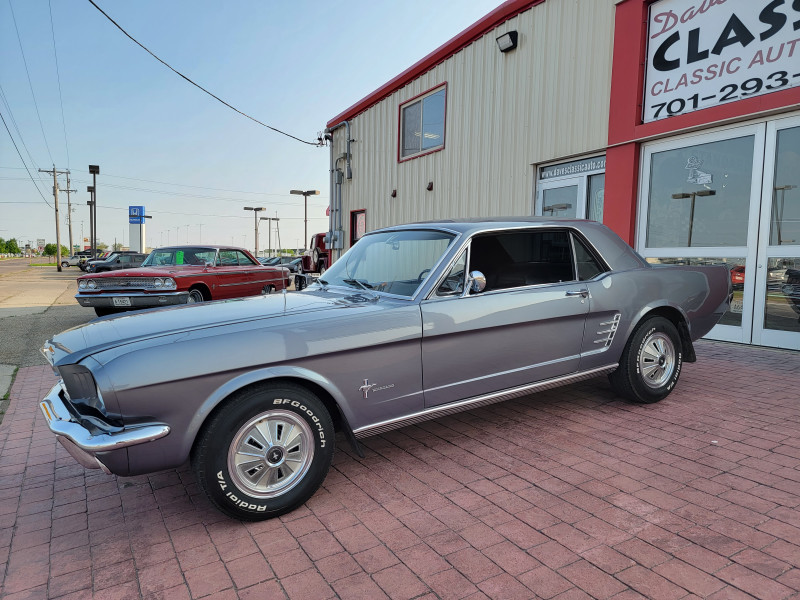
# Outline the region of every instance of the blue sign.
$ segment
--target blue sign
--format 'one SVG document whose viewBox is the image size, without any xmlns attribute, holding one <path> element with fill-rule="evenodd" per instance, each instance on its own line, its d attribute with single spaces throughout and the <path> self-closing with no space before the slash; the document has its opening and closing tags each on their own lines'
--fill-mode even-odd
<svg viewBox="0 0 800 600">
<path fill-rule="evenodd" d="M 145 206 L 129 206 L 129 224 L 144 224 L 145 220 Z"/>
</svg>

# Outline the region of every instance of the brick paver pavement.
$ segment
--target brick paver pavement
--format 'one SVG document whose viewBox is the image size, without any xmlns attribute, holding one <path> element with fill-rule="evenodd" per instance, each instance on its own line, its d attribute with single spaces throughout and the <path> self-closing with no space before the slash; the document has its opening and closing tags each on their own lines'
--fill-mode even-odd
<svg viewBox="0 0 800 600">
<path fill-rule="evenodd" d="M 800 353 L 700 342 L 697 364 L 686 365 L 676 392 L 659 404 L 639 407 L 615 399 L 604 378 L 403 429 L 365 441 L 366 459 L 359 459 L 342 443 L 324 487 L 302 508 L 282 518 L 250 525 L 232 521 L 213 510 L 201 495 L 188 468 L 128 479 L 83 469 L 53 440 L 36 405 L 55 380 L 47 368 L 21 369 L 12 391 L 12 403 L 0 430 L 0 591 L 2 598 L 262 598 L 605 598 L 787 598 L 799 595 L 800 580 Z"/>
</svg>

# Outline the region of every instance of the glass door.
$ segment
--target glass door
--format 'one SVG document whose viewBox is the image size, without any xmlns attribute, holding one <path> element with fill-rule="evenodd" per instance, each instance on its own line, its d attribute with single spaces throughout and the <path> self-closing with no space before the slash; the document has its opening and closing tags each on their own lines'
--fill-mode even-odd
<svg viewBox="0 0 800 600">
<path fill-rule="evenodd" d="M 795 349 L 800 349 L 800 116 L 770 122 L 767 126 L 764 178 L 762 193 L 761 220 L 758 248 L 753 326 L 753 343 Z"/>
<path fill-rule="evenodd" d="M 757 240 L 765 125 L 735 127 L 712 133 L 688 135 L 666 141 L 646 145 L 643 150 L 639 219 L 636 247 L 650 263 L 697 265 L 723 264 L 728 268 L 735 296 L 730 308 L 708 336 L 714 339 L 750 343 L 754 302 Z"/>
<path fill-rule="evenodd" d="M 536 214 L 545 217 L 557 217 L 578 218 L 585 214 L 585 177 L 574 177 L 552 181 L 541 182 L 538 187 Z"/>
</svg>

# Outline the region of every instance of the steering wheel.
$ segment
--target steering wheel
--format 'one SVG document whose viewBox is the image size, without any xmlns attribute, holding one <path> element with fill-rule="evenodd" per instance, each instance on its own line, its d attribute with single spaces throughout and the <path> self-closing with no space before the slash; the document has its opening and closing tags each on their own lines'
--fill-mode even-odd
<svg viewBox="0 0 800 600">
<path fill-rule="evenodd" d="M 426 274 L 430 272 L 432 270 L 428 268 L 427 268 L 420 272 L 417 279 L 418 282 L 422 282 Z"/>
</svg>

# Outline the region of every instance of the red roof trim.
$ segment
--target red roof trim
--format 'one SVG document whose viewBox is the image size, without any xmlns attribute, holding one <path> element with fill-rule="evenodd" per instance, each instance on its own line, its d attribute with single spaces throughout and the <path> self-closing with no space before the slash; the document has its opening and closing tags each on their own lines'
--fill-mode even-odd
<svg viewBox="0 0 800 600">
<path fill-rule="evenodd" d="M 329 121 L 326 126 L 330 127 L 351 119 L 379 102 L 399 89 L 439 64 L 507 20 L 528 9 L 545 2 L 545 0 L 508 0 L 497 8 L 450 40 L 385 84 Z"/>
</svg>

